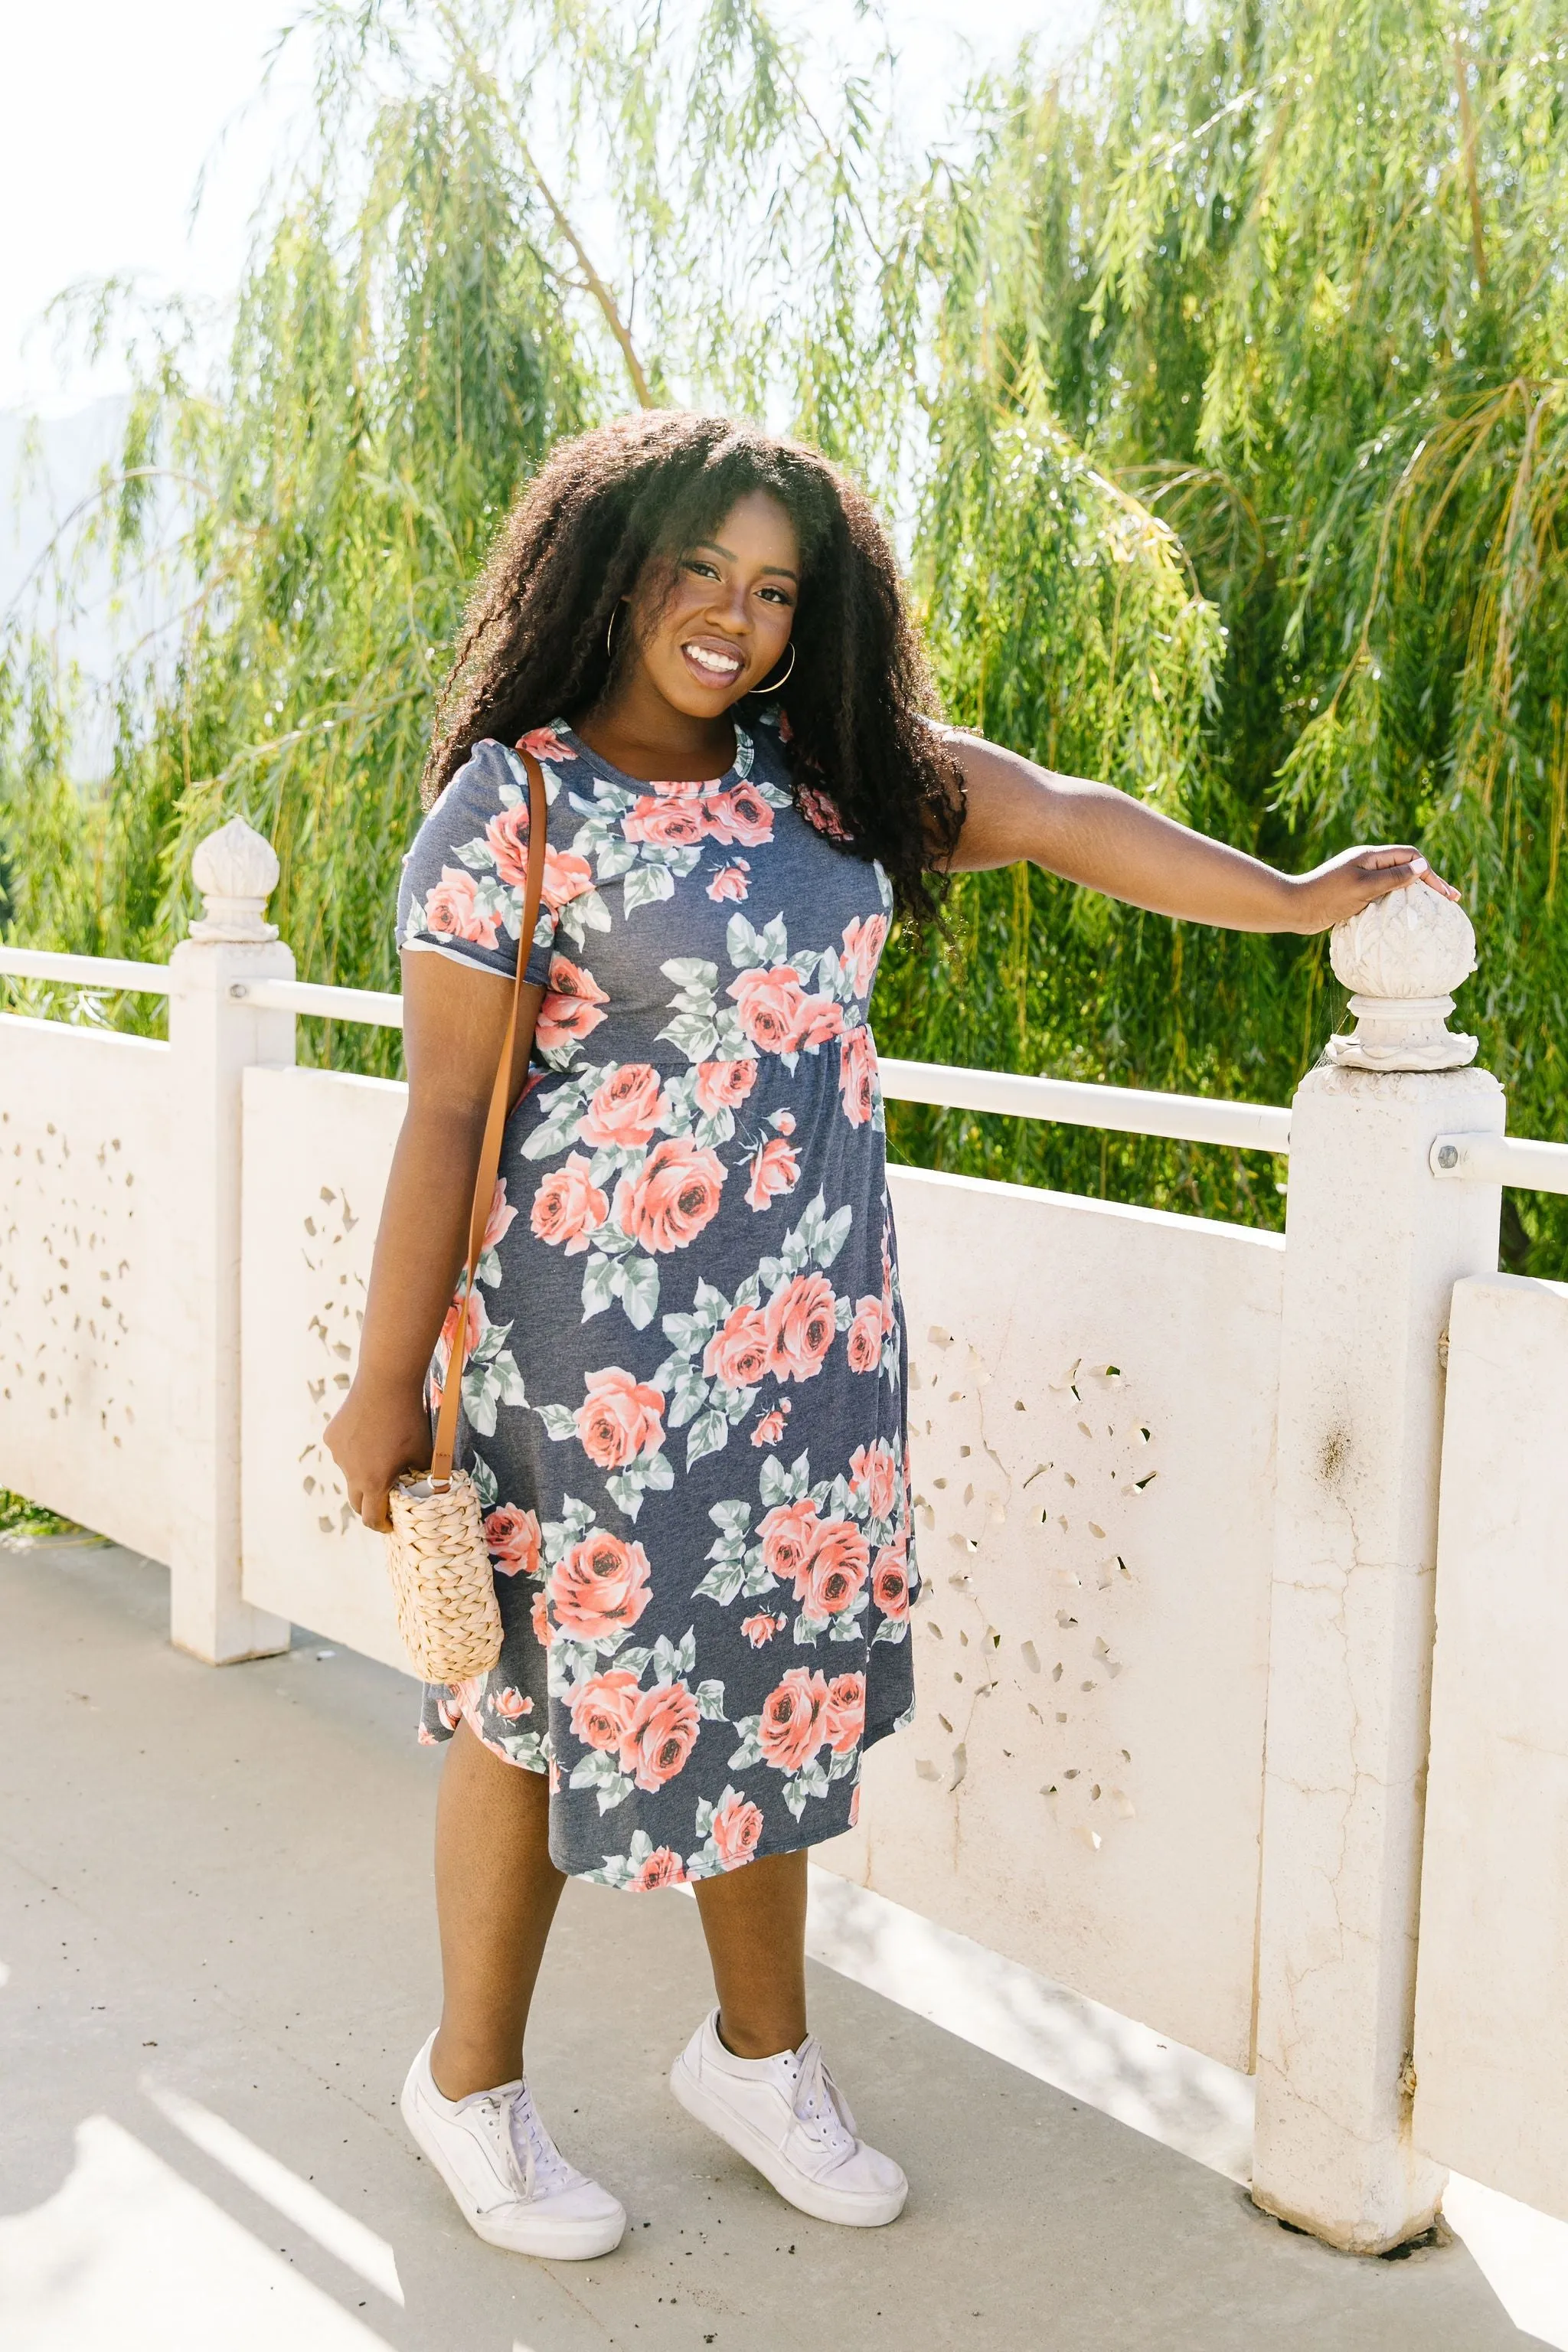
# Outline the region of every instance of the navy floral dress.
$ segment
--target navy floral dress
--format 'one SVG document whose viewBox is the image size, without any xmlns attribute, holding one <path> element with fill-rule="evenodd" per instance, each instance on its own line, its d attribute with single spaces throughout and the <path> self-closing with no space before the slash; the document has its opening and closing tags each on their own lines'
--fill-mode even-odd
<svg viewBox="0 0 1568 2352">
<path fill-rule="evenodd" d="M 698 1878 L 839 1834 L 855 1822 L 862 1753 L 913 1711 L 908 1617 L 913 1578 L 905 1446 L 905 1344 L 885 1171 L 882 1105 L 867 1009 L 893 901 L 883 869 L 832 845 L 836 814 L 823 794 L 795 791 L 775 724 L 738 735 L 735 766 L 715 781 L 639 782 L 611 768 L 560 721 L 524 739 L 544 772 L 550 808 L 544 901 L 526 973 L 546 987 L 528 1087 L 510 1121 L 470 1319 L 462 1446 L 483 1500 L 506 1640 L 489 1675 L 426 1692 L 421 1736 L 440 1741 L 464 1718 L 495 1753 L 551 1776 L 551 1853 L 563 1871 L 630 1889 Z M 399 905 L 399 942 L 512 976 L 526 876 L 527 776 L 515 752 L 487 740 L 445 789 L 407 857 Z M 454 1305 L 430 1376 L 437 1398 L 458 1311 Z"/>
</svg>

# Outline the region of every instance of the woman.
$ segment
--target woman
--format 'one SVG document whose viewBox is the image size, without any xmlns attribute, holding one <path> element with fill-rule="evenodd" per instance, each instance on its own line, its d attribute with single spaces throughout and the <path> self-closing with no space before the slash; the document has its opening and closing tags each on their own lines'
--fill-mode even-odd
<svg viewBox="0 0 1568 2352">
<path fill-rule="evenodd" d="M 519 499 L 476 594 L 439 712 L 420 830 L 400 893 L 409 1103 L 384 1207 L 356 1379 L 329 1439 L 364 1522 L 384 1528 L 389 1484 L 430 1455 L 426 1365 L 438 1393 L 488 1095 L 506 1023 L 526 874 L 530 760 L 550 796 L 544 908 L 528 957 L 512 1111 L 472 1311 L 464 1391 L 467 1462 L 481 1491 L 506 1638 L 493 1673 L 424 1697 L 423 1737 L 447 1743 L 437 1830 L 444 2009 L 404 2088 L 405 2118 L 481 2237 L 535 2255 L 590 2257 L 619 2242 L 622 2207 L 563 2160 L 535 2112 L 520 2063 L 531 1994 L 566 1874 L 631 1888 L 694 1885 L 719 2000 L 673 2068 L 675 2095 L 804 2211 L 852 2225 L 891 2221 L 908 2193 L 900 2168 L 861 2140 L 805 2024 L 806 1852 L 855 1822 L 862 1754 L 912 1712 L 908 1612 L 916 1584 L 905 1468 L 905 1349 L 868 1000 L 891 917 L 928 918 L 945 874 L 1025 859 L 1169 916 L 1255 930 L 1317 931 L 1428 872 L 1412 848 L 1354 851 L 1295 878 L 1187 831 L 1110 787 L 1058 777 L 1004 750 L 939 727 L 889 547 L 864 498 L 817 454 L 724 419 L 657 413 L 593 432 L 561 448 Z"/>
</svg>

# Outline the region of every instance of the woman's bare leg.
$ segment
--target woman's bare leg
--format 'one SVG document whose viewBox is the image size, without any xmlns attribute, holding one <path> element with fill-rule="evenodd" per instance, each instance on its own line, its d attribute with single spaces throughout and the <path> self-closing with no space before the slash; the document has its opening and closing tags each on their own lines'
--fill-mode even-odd
<svg viewBox="0 0 1568 2352">
<path fill-rule="evenodd" d="M 532 1993 L 564 1878 L 548 1856 L 548 1776 L 510 1764 L 489 1752 L 464 1722 L 449 1743 L 438 1794 L 436 1853 L 436 1879 L 444 1987 L 443 2014 L 431 2055 L 431 2074 L 441 2095 L 454 2100 L 515 2080 L 521 2074 L 523 2040 Z"/>
<path fill-rule="evenodd" d="M 696 1884 L 695 1891 L 719 1996 L 721 2040 L 735 2056 L 757 2060 L 797 2048 L 806 2036 L 805 1953 L 807 1879 L 805 1850 L 767 1857 Z"/>
</svg>

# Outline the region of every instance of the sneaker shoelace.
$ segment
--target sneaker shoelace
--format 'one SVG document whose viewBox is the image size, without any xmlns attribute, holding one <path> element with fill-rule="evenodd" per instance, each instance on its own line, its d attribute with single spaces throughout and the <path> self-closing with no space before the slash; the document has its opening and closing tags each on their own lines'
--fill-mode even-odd
<svg viewBox="0 0 1568 2352">
<path fill-rule="evenodd" d="M 509 2123 L 509 2145 L 525 2200 L 553 2194 L 570 2184 L 572 2172 L 535 2111 L 531 2094 L 525 2082 L 510 2099 Z"/>
<path fill-rule="evenodd" d="M 827 2067 L 820 2043 L 812 2035 L 803 2046 L 797 2059 L 799 2073 L 792 2105 L 795 2117 L 826 2151 L 837 2158 L 846 2158 L 854 2152 L 858 2145 L 854 2119 Z"/>
</svg>

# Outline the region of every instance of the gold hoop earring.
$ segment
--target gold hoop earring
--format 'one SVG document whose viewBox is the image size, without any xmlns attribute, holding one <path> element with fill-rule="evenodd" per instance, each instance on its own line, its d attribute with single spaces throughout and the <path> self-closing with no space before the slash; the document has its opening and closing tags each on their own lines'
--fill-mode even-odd
<svg viewBox="0 0 1568 2352">
<path fill-rule="evenodd" d="M 793 639 L 788 649 L 789 657 L 788 664 L 781 677 L 775 680 L 766 681 L 750 691 L 759 695 L 774 693 L 782 688 L 793 673 L 796 650 Z"/>
<path fill-rule="evenodd" d="M 605 643 L 606 656 L 613 659 L 613 646 L 612 643 L 614 627 L 621 608 L 620 601 L 612 606 L 606 625 Z"/>
</svg>

